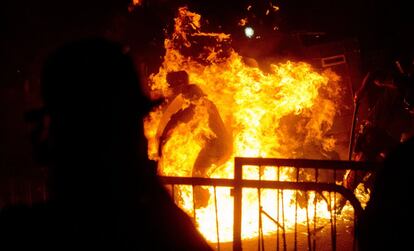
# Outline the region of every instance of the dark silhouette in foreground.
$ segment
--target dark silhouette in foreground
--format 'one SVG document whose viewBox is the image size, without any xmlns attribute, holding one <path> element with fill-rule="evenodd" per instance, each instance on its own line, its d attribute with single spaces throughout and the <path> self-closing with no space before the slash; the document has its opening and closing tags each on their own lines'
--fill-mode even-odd
<svg viewBox="0 0 414 251">
<path fill-rule="evenodd" d="M 196 229 L 188 216 L 175 205 L 155 174 L 155 164 L 147 159 L 147 145 L 143 130 L 143 118 L 154 104 L 147 98 L 142 90 L 132 62 L 119 45 L 102 39 L 90 39 L 69 44 L 54 53 L 45 64 L 42 82 L 45 106 L 50 117 L 49 136 L 50 195 L 47 203 L 30 206 L 16 206 L 7 208 L 0 212 L 0 245 L 2 250 L 182 250 L 212 250 Z"/>
<path fill-rule="evenodd" d="M 414 160 L 414 138 L 410 139 L 393 150 L 385 160 L 382 169 L 378 170 L 371 197 L 364 212 L 358 221 L 357 228 L 357 237 L 361 251 L 372 250 L 409 250 L 412 245 L 413 232 L 412 227 L 414 222 L 413 218 L 412 201 L 414 189 L 412 185 Z"/>
<path fill-rule="evenodd" d="M 355 145 L 352 151 L 353 159 L 357 161 L 383 162 L 387 155 L 395 149 L 398 145 L 414 135 L 414 63 L 412 62 L 402 64 L 403 60 L 399 59 L 394 62 L 391 67 L 372 71 L 367 74 L 360 88 L 355 95 L 355 105 L 357 108 L 363 99 L 367 106 L 367 118 L 362 121 L 360 129 L 355 136 Z M 371 190 L 376 177 L 375 172 L 357 171 L 350 170 L 344 178 L 343 183 L 345 187 L 354 191 L 361 182 L 367 190 Z M 342 200 L 340 208 L 344 205 L 345 201 Z"/>
</svg>

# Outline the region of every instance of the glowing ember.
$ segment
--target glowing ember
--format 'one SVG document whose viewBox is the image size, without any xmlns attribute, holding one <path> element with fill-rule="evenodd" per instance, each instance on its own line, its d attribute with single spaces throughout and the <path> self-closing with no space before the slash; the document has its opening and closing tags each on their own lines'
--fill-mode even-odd
<svg viewBox="0 0 414 251">
<path fill-rule="evenodd" d="M 143 2 L 143 0 L 132 0 L 132 3 L 131 4 L 135 6 L 141 5 Z"/>
<path fill-rule="evenodd" d="M 244 26 L 248 23 L 248 19 L 246 18 L 242 18 L 242 20 L 241 18 L 238 24 L 238 25 L 243 27 Z"/>
<path fill-rule="evenodd" d="M 201 31 L 200 15 L 191 12 L 186 8 L 180 8 L 175 23 L 175 30 L 171 37 L 165 40 L 166 55 L 158 73 L 150 77 L 152 96 L 164 96 L 169 103 L 174 96 L 172 88 L 167 82 L 167 72 L 184 71 L 188 73 L 190 83 L 197 85 L 205 95 L 198 99 L 182 97 L 181 101 L 170 105 L 163 105 L 150 113 L 145 121 L 145 132 L 149 142 L 149 157 L 159 161 L 159 175 L 172 176 L 194 176 L 194 165 L 201 151 L 212 140 L 220 136 L 209 125 L 211 102 L 215 104 L 232 141 L 231 152 L 224 161 L 215 161 L 203 175 L 218 178 L 233 178 L 233 156 L 254 157 L 301 158 L 323 158 L 324 154 L 333 149 L 335 142 L 333 138 L 326 136 L 326 132 L 331 128 L 338 105 L 332 100 L 340 94 L 339 77 L 329 70 L 319 74 L 310 65 L 303 62 L 277 62 L 270 66 L 270 70 L 265 72 L 258 68 L 247 66 L 243 58 L 230 48 L 230 36 L 222 33 L 207 33 Z M 261 202 L 263 209 L 276 219 L 281 219 L 277 209 L 284 209 L 284 218 L 282 222 L 288 230 L 295 223 L 295 191 L 278 192 L 267 190 L 261 190 Z M 233 199 L 228 188 L 217 188 L 217 195 L 220 241 L 228 241 L 232 239 L 233 218 Z M 257 237 L 258 215 L 258 198 L 256 189 L 243 189 L 243 200 L 242 238 Z M 196 209 L 196 220 L 200 230 L 209 241 L 216 241 L 214 190 L 210 186 L 207 206 Z M 161 141 L 160 132 L 170 120 L 165 118 L 165 114 L 186 109 L 194 105 L 191 118 L 176 124 Z M 315 211 L 312 197 L 314 193 L 309 193 L 309 208 L 307 217 L 304 209 L 298 209 L 297 222 L 306 222 L 306 217 L 312 218 L 316 210 L 319 218 L 330 218 L 326 202 L 318 203 Z M 177 203 L 190 215 L 194 215 L 192 187 L 188 186 L 180 186 L 175 189 Z M 293 180 L 290 169 L 286 168 L 263 167 L 261 179 L 266 180 Z M 258 167 L 247 167 L 243 170 L 245 179 L 259 179 Z M 263 221 L 263 230 L 265 234 L 275 232 L 277 226 L 269 221 Z M 331 195 L 325 196 L 332 200 Z"/>
<path fill-rule="evenodd" d="M 137 7 L 142 5 L 144 0 L 133 0 L 131 1 L 130 2 L 130 3 L 128 7 L 128 11 L 131 12 Z"/>
</svg>

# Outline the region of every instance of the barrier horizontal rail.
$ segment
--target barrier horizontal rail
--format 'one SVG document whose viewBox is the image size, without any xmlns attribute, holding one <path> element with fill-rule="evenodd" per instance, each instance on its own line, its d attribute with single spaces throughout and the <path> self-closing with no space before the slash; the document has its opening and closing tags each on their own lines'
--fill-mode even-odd
<svg viewBox="0 0 414 251">
<path fill-rule="evenodd" d="M 208 186 L 235 187 L 237 183 L 240 186 L 244 188 L 278 189 L 283 190 L 291 190 L 314 191 L 319 192 L 321 191 L 336 192 L 340 194 L 350 201 L 351 204 L 359 215 L 363 210 L 359 202 L 351 191 L 339 185 L 327 183 L 309 182 L 276 181 L 260 180 L 245 180 L 237 181 L 233 179 L 210 178 L 188 177 L 179 177 L 163 176 L 159 178 L 164 184 L 175 185 L 183 185 Z"/>
</svg>

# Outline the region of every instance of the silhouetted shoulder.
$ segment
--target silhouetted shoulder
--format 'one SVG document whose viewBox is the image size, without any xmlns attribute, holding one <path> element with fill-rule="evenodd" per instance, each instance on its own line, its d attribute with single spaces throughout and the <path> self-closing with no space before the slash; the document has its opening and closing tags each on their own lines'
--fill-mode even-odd
<svg viewBox="0 0 414 251">
<path fill-rule="evenodd" d="M 370 199 L 364 212 L 358 222 L 357 229 L 358 240 L 362 251 L 369 250 L 402 250 L 411 245 L 412 235 L 412 231 L 410 228 L 414 222 L 412 216 L 413 210 L 411 204 L 412 196 L 414 192 L 414 187 L 412 186 L 414 159 L 414 137 L 406 142 L 400 145 L 393 151 L 389 155 L 384 162 L 383 166 L 378 172 Z"/>
<path fill-rule="evenodd" d="M 54 228 L 52 225 L 53 219 L 52 221 L 51 212 L 47 204 L 37 204 L 32 206 L 20 205 L 16 205 L 5 208 L 0 211 L 0 247 L 5 250 L 29 250 L 34 248 L 32 247 L 38 247 L 44 250 L 49 250 L 51 241 L 50 240 L 54 238 L 51 234 L 50 230 Z"/>
</svg>

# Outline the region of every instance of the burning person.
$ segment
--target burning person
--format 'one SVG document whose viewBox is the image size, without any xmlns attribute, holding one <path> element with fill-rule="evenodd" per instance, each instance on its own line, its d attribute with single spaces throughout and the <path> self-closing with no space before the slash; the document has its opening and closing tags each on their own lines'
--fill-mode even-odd
<svg viewBox="0 0 414 251">
<path fill-rule="evenodd" d="M 167 81 L 171 89 L 171 93 L 167 98 L 166 106 L 158 127 L 156 136 L 159 144 L 158 149 L 159 156 L 163 155 L 163 147 L 168 140 L 170 135 L 179 124 L 188 123 L 195 117 L 197 106 L 201 106 L 206 108 L 207 114 L 202 114 L 208 117 L 208 124 L 209 130 L 202 132 L 201 136 L 203 139 L 204 145 L 198 154 L 193 166 L 192 173 L 192 177 L 208 177 L 208 175 L 214 168 L 219 166 L 227 161 L 231 155 L 232 151 L 232 136 L 226 127 L 215 104 L 208 99 L 206 94 L 196 84 L 190 84 L 188 74 L 184 71 L 176 71 L 167 73 Z M 200 187 L 196 187 L 194 197 L 196 207 L 204 207 L 208 205 L 209 197 L 209 191 Z"/>
</svg>

